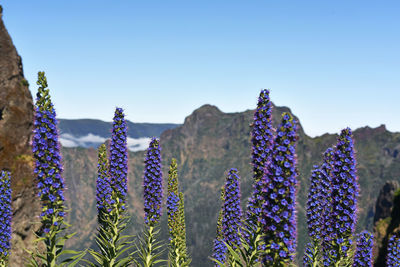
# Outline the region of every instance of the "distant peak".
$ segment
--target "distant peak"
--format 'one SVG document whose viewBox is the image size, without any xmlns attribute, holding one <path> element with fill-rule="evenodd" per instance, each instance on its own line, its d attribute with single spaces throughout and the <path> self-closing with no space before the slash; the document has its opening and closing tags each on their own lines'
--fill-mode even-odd
<svg viewBox="0 0 400 267">
<path fill-rule="evenodd" d="M 204 105 L 194 111 L 193 113 L 212 113 L 219 114 L 223 112 L 217 107 L 213 105 L 207 104 Z"/>
<path fill-rule="evenodd" d="M 215 106 L 208 104 L 206 104 L 193 111 L 193 113 L 185 118 L 185 120 L 184 124 L 190 124 L 195 123 L 201 121 L 207 120 L 207 118 L 220 116 L 220 115 L 224 113 Z"/>
<path fill-rule="evenodd" d="M 382 131 L 386 131 L 387 129 L 385 124 L 381 124 L 380 126 L 375 129 Z"/>
<path fill-rule="evenodd" d="M 381 125 L 375 128 L 370 128 L 372 127 L 367 126 L 360 128 L 356 129 L 353 133 L 357 135 L 358 138 L 362 138 L 362 139 L 366 138 L 370 138 L 372 136 L 379 135 L 388 132 L 385 125 L 383 124 L 381 124 Z"/>
</svg>

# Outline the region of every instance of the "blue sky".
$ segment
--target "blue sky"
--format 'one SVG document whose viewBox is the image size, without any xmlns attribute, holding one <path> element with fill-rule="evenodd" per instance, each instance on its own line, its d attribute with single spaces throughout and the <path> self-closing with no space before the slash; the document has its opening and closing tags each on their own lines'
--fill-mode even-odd
<svg viewBox="0 0 400 267">
<path fill-rule="evenodd" d="M 314 136 L 327 132 L 334 133 L 347 126 L 355 128 L 367 125 L 374 127 L 385 124 L 390 131 L 400 131 L 400 2 L 396 1 L 246 1 L 224 0 L 178 1 L 169 0 L 157 1 L 98 1 L 3 0 L 3 19 L 23 60 L 24 70 L 33 94 L 37 91 L 36 80 L 38 70 L 45 70 L 53 98 L 59 118 L 94 118 L 111 121 L 116 106 L 124 108 L 128 119 L 135 122 L 169 122 L 180 123 L 195 109 L 206 103 L 215 105 L 225 112 L 237 112 L 255 108 L 260 88 L 270 88 L 272 101 L 277 105 L 289 106 L 300 119 L 307 134 Z"/>
</svg>

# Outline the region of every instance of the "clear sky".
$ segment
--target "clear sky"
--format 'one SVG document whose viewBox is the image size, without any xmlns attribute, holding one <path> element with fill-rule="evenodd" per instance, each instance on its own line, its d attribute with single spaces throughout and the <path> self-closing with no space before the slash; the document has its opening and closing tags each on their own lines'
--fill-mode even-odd
<svg viewBox="0 0 400 267">
<path fill-rule="evenodd" d="M 36 73 L 42 69 L 46 72 L 57 113 L 59 118 L 93 118 L 111 121 L 116 106 L 124 108 L 128 119 L 135 122 L 167 122 L 180 123 L 195 109 L 206 103 L 215 105 L 225 112 L 237 112 L 255 108 L 260 88 L 271 88 L 271 100 L 277 105 L 289 106 L 300 119 L 307 134 L 314 136 L 327 132 L 334 133 L 347 126 L 355 128 L 367 125 L 374 127 L 385 124 L 390 131 L 400 131 L 400 1 L 303 1 L 267 0 L 257 1 L 221 0 L 177 1 L 171 0 L 121 1 L 83 0 L 56 1 L 44 0 L 2 0 L 4 21 L 23 60 L 25 75 L 30 83 L 31 93 L 36 94 Z"/>
</svg>

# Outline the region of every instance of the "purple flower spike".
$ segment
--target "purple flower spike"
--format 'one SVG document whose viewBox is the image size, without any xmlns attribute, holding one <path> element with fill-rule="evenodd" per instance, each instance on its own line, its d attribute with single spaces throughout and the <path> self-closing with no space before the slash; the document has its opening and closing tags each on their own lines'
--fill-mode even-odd
<svg viewBox="0 0 400 267">
<path fill-rule="evenodd" d="M 258 101 L 257 108 L 254 114 L 253 124 L 251 125 L 252 129 L 251 135 L 252 147 L 252 160 L 254 180 L 260 180 L 262 177 L 265 164 L 272 151 L 272 147 L 274 132 L 274 130 L 271 123 L 272 119 L 272 104 L 269 97 L 269 91 L 265 89 L 261 91 Z"/>
<path fill-rule="evenodd" d="M 265 232 L 266 236 L 265 242 L 268 253 L 264 259 L 266 265 L 273 265 L 273 263 L 285 263 L 293 260 L 297 242 L 297 230 L 295 208 L 296 210 L 297 170 L 296 166 L 297 162 L 296 157 L 297 127 L 296 122 L 290 114 L 284 112 L 281 124 L 277 131 L 271 163 L 265 170 L 263 178 L 268 185 L 265 189 L 265 202 L 263 208 L 266 224 Z"/>
<path fill-rule="evenodd" d="M 145 160 L 144 181 L 143 185 L 144 189 L 144 200 L 145 222 L 148 225 L 152 226 L 159 222 L 161 215 L 162 195 L 163 197 L 162 186 L 161 156 L 161 148 L 159 142 L 156 138 L 152 138 L 149 147 L 147 151 Z"/>
<path fill-rule="evenodd" d="M 322 178 L 322 174 L 319 166 L 314 166 L 310 180 L 311 182 L 306 206 L 307 214 L 306 212 L 307 218 L 308 231 L 310 238 L 316 242 L 319 242 L 321 235 L 321 230 L 323 226 L 323 219 L 321 216 L 323 208 L 322 204 L 323 200 L 322 187 L 321 182 Z"/>
<path fill-rule="evenodd" d="M 224 239 L 231 247 L 235 249 L 239 247 L 241 243 L 240 240 L 239 231 L 241 226 L 241 222 L 242 212 L 240 204 L 240 178 L 237 169 L 230 169 L 226 178 L 225 189 L 225 199 L 223 209 L 223 213 L 222 226 L 224 235 Z"/>
<path fill-rule="evenodd" d="M 396 267 L 400 266 L 400 236 L 399 232 L 395 232 L 397 233 L 392 234 L 390 238 L 389 239 L 387 250 L 387 257 L 386 266 L 389 267 Z"/>
<path fill-rule="evenodd" d="M 334 160 L 331 198 L 332 204 L 331 209 L 331 213 L 329 217 L 330 221 L 326 225 L 330 225 L 332 228 L 331 238 L 334 244 L 330 252 L 330 258 L 337 262 L 341 258 L 347 257 L 347 253 L 352 243 L 351 237 L 354 233 L 357 216 L 357 200 L 359 189 L 356 173 L 356 163 L 354 149 L 354 145 L 352 137 L 352 133 L 350 129 L 346 127 L 341 133 L 338 139 L 334 156 Z"/>
<path fill-rule="evenodd" d="M 36 175 L 38 191 L 42 204 L 42 210 L 41 217 L 44 233 L 50 232 L 50 228 L 59 229 L 65 215 L 64 206 L 64 181 L 61 175 L 63 170 L 61 162 L 60 146 L 58 140 L 57 122 L 56 115 L 53 105 L 50 98 L 49 91 L 47 87 L 47 80 L 43 72 L 39 72 L 38 84 L 39 86 L 35 107 L 35 117 L 33 134 L 32 149 L 36 162 L 34 172 Z"/>
<path fill-rule="evenodd" d="M 312 243 L 307 243 L 304 256 L 303 257 L 303 267 L 310 267 L 314 266 L 315 256 L 316 252 L 314 248 Z"/>
<path fill-rule="evenodd" d="M 224 239 L 223 224 L 222 222 L 224 217 L 223 213 L 224 209 L 225 197 L 225 189 L 223 186 L 221 189 L 221 194 L 220 198 L 222 202 L 222 207 L 219 213 L 217 224 L 217 229 L 216 238 L 214 239 L 213 248 L 213 253 L 212 257 L 222 263 L 225 263 L 226 259 L 226 255 L 228 250 L 226 246 L 223 241 Z M 221 266 L 215 263 L 214 266 L 216 267 Z"/>
<path fill-rule="evenodd" d="M 0 174 L 0 230 L 1 228 L 0 235 L 0 265 L 4 264 L 4 266 L 7 266 L 8 258 L 10 252 L 11 244 L 10 246 L 11 236 L 11 221 L 12 217 L 11 200 L 11 191 L 10 176 L 11 178 L 10 172 L 6 171 L 1 171 Z"/>
<path fill-rule="evenodd" d="M 253 182 L 253 191 L 248 203 L 246 215 L 246 221 L 250 227 L 256 228 L 256 224 L 262 222 L 261 210 L 263 201 L 262 192 L 264 185 L 262 181 L 264 167 L 268 162 L 268 158 L 271 156 L 274 130 L 271 123 L 272 117 L 272 104 L 269 97 L 269 91 L 265 89 L 260 93 L 256 110 L 254 114 L 253 122 L 251 126 L 252 130 L 251 132 L 252 150 Z"/>
<path fill-rule="evenodd" d="M 320 186 L 321 206 L 322 210 L 320 215 L 321 223 L 322 223 L 321 230 L 321 240 L 320 238 L 323 254 L 324 263 L 328 265 L 332 262 L 329 258 L 329 254 L 331 247 L 331 242 L 333 235 L 334 229 L 331 224 L 330 218 L 332 203 L 331 195 L 332 189 L 332 182 L 334 161 L 335 148 L 328 148 L 324 153 L 324 161 L 321 167 L 320 166 L 321 174 Z"/>
<path fill-rule="evenodd" d="M 99 218 L 103 212 L 107 213 L 111 211 L 112 197 L 112 189 L 110 183 L 108 162 L 106 152 L 106 147 L 104 143 L 99 147 L 98 158 L 98 175 L 96 183 L 96 199 Z"/>
<path fill-rule="evenodd" d="M 358 236 L 357 243 L 357 247 L 353 263 L 353 267 L 372 267 L 373 265 L 373 260 L 372 262 L 373 257 L 372 253 L 373 245 L 373 236 L 370 232 L 366 231 L 362 231 Z"/>
<path fill-rule="evenodd" d="M 125 121 L 123 110 L 120 108 L 116 108 L 113 123 L 112 136 L 110 146 L 110 167 L 111 185 L 113 189 L 117 194 L 121 202 L 121 209 L 124 210 L 126 201 L 127 193 L 127 184 L 128 162 L 127 135 L 127 125 Z"/>
</svg>

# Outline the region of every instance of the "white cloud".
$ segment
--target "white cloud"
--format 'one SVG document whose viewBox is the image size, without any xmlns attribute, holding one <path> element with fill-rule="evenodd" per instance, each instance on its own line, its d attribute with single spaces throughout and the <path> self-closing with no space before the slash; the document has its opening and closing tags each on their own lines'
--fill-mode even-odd
<svg viewBox="0 0 400 267">
<path fill-rule="evenodd" d="M 140 138 L 132 138 L 128 137 L 127 140 L 128 148 L 129 150 L 134 152 L 137 151 L 146 150 L 150 144 L 151 138 L 146 137 Z"/>
<path fill-rule="evenodd" d="M 88 142 L 93 143 L 104 143 L 106 140 L 107 139 L 100 136 L 89 133 L 87 136 L 79 137 L 78 140 L 79 142 L 84 143 Z"/>
<path fill-rule="evenodd" d="M 75 142 L 76 141 L 71 140 L 61 137 L 60 136 L 59 140 L 62 146 L 67 147 L 75 147 L 79 145 Z"/>
<path fill-rule="evenodd" d="M 59 139 L 62 146 L 67 147 L 96 147 L 105 142 L 108 139 L 91 133 L 85 136 L 77 137 L 67 133 L 65 134 L 61 134 Z M 127 137 L 127 143 L 128 149 L 133 152 L 147 149 L 148 146 L 152 138 L 143 137 L 145 138 L 133 138 Z"/>
</svg>

